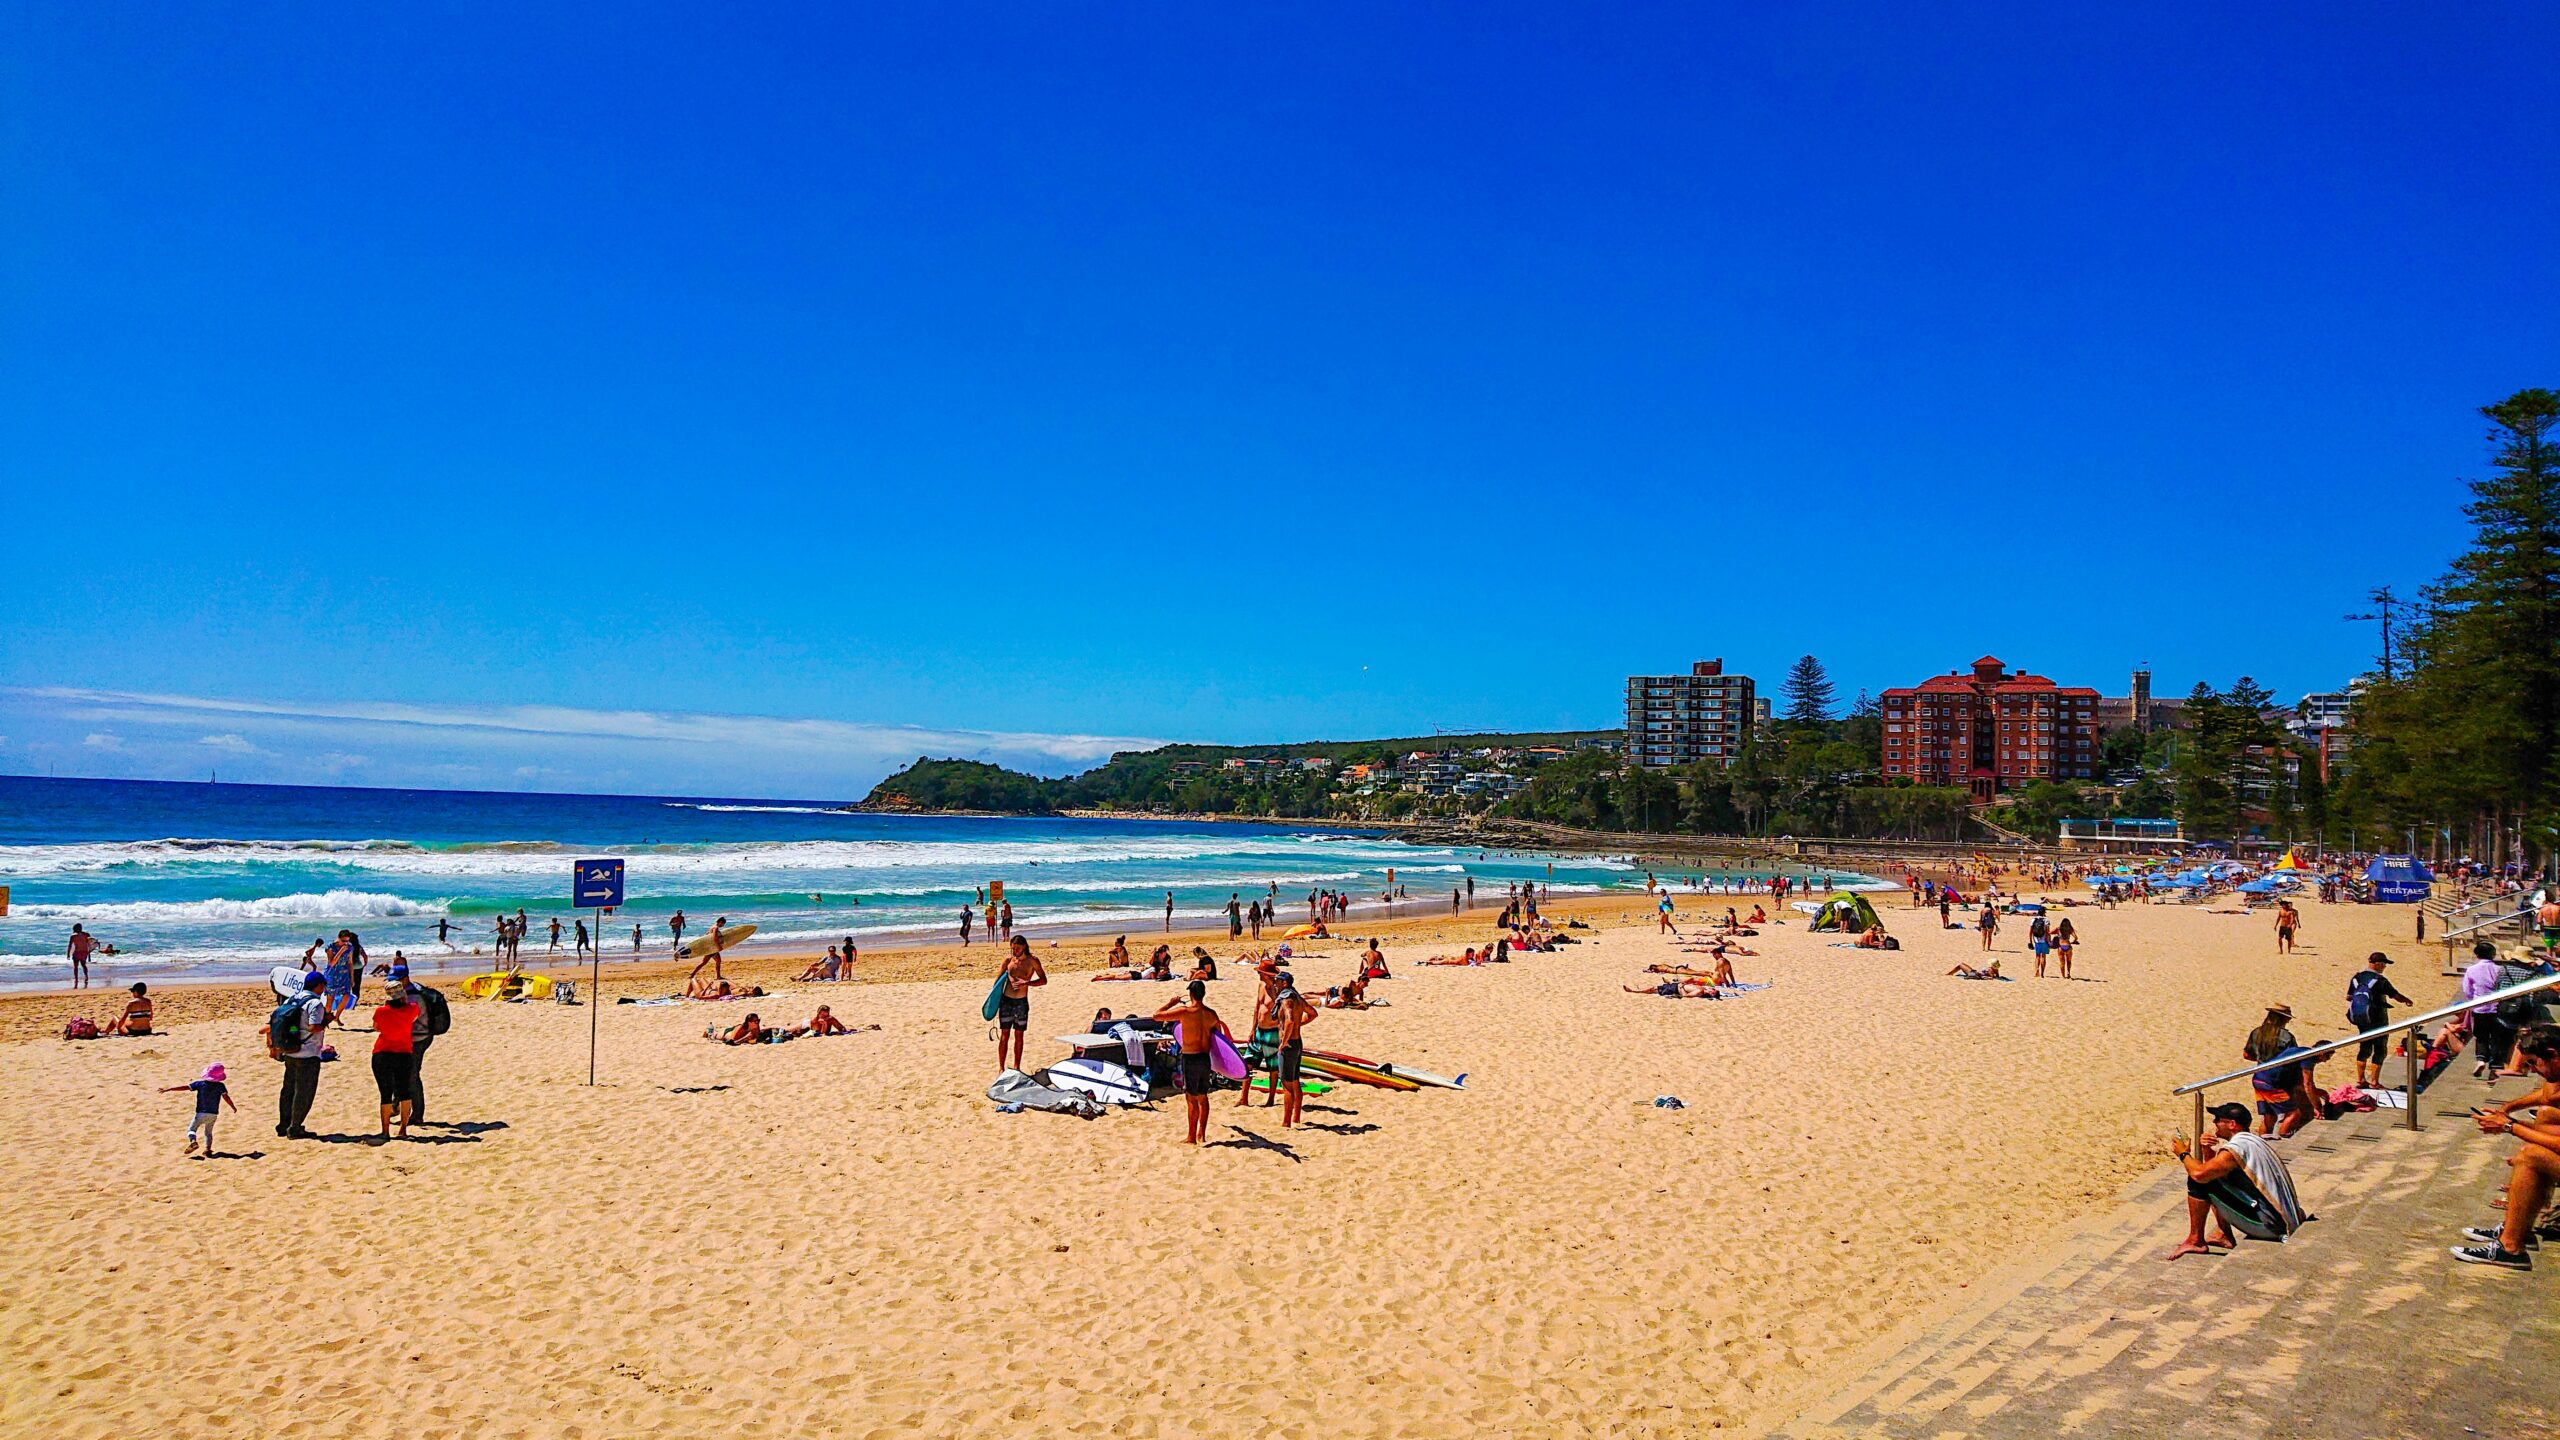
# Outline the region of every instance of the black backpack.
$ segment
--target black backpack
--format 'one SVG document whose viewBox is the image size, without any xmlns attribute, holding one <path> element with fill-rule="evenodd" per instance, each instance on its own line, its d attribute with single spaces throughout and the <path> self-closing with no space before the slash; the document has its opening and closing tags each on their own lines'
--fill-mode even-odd
<svg viewBox="0 0 2560 1440">
<path fill-rule="evenodd" d="M 441 991 L 432 987 L 414 986 L 413 988 L 424 1011 L 430 1036 L 439 1036 L 449 1032 L 451 1024 L 449 1004 Z"/>
<path fill-rule="evenodd" d="M 267 1027 L 268 1043 L 277 1052 L 290 1052 L 300 1047 L 307 1038 L 303 1015 L 306 996 L 296 996 L 281 1003 L 271 1012 Z"/>
<path fill-rule="evenodd" d="M 2368 1028 L 2374 1024 L 2373 995 L 2383 978 L 2375 971 L 2367 970 L 2359 973 L 2350 980 L 2348 996 L 2348 1021 L 2360 1029 Z"/>
<path fill-rule="evenodd" d="M 2507 997 L 2496 1002 L 2495 1017 L 2512 1025 L 2518 1025 L 2530 1020 L 2536 1011 L 2548 1001 L 2548 992 L 2531 995 Z M 2501 965 L 2496 983 L 2500 989 L 2527 983 L 2540 976 L 2540 972 L 2514 965 Z"/>
</svg>

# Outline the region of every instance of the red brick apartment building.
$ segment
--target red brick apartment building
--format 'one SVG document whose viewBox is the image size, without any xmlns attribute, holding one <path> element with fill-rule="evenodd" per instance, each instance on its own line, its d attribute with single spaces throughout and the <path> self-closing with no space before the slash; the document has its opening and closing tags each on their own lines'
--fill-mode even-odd
<svg viewBox="0 0 2560 1440">
<path fill-rule="evenodd" d="M 2087 779 L 2099 773 L 2099 692 L 2089 687 L 2061 687 L 2047 677 L 2007 669 L 1997 657 L 1984 656 L 1969 669 L 1936 676 L 1915 687 L 1890 688 L 1883 693 L 1883 773 L 1888 777 L 1906 777 L 1922 785 L 1965 786 L 1978 802 L 2032 780 Z"/>
</svg>

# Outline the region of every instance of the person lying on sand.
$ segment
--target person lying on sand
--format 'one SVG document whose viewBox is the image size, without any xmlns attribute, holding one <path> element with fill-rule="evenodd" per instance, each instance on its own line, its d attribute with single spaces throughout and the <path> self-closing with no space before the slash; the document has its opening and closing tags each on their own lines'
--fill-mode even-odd
<svg viewBox="0 0 2560 1440">
<path fill-rule="evenodd" d="M 1739 984 L 1729 960 L 1720 958 L 1711 971 L 1656 963 L 1647 967 L 1647 973 L 1702 980 L 1721 987 Z"/>
<path fill-rule="evenodd" d="M 762 1024 L 758 1014 L 750 1012 L 735 1026 L 724 1032 L 718 1031 L 716 1027 L 708 1027 L 705 1033 L 727 1045 L 744 1045 L 762 1043 L 768 1032 Z"/>
<path fill-rule="evenodd" d="M 1867 928 L 1854 943 L 1857 948 L 1877 950 L 1898 949 L 1898 945 L 1893 944 L 1880 923 Z"/>
<path fill-rule="evenodd" d="M 805 1029 L 805 1033 L 814 1036 L 839 1035 L 848 1033 L 848 1029 L 841 1020 L 833 1016 L 831 1009 L 828 1005 L 821 1004 L 817 1009 L 813 1019 Z"/>
<path fill-rule="evenodd" d="M 1367 1009 L 1371 1003 L 1366 996 L 1368 979 L 1364 976 L 1355 979 L 1346 985 L 1328 988 L 1323 1004 L 1326 1008 L 1341 1009 Z"/>
<path fill-rule="evenodd" d="M 1461 957 L 1431 956 L 1418 963 L 1429 966 L 1477 966 L 1486 963 L 1477 950 L 1471 947 L 1466 949 Z"/>
<path fill-rule="evenodd" d="M 1660 996 L 1670 998 L 1720 998 L 1718 987 L 1710 983 L 1694 979 L 1666 980 L 1650 986 L 1621 986 L 1628 993 Z"/>
<path fill-rule="evenodd" d="M 2000 961 L 1995 958 L 1987 967 L 1978 968 L 1967 964 L 1959 963 L 1946 972 L 1947 975 L 1970 980 L 1998 980 L 2004 978 L 2000 973 Z"/>
</svg>

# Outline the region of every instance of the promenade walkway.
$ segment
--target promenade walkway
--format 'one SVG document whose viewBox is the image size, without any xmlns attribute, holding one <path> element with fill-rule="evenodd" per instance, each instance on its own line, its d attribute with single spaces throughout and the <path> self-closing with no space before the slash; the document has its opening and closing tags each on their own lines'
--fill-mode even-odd
<svg viewBox="0 0 2560 1440">
<path fill-rule="evenodd" d="M 1930 1440 L 2111 1436 L 2245 1440 L 2379 1440 L 2383 1437 L 2480 1437 L 2491 1440 L 2560 1436 L 2560 1245 L 2544 1252 L 2530 1275 L 2455 1263 L 2446 1253 L 2461 1226 L 2491 1223 L 2513 1142 L 2479 1135 L 2465 1109 L 2489 1093 L 2459 1060 L 2419 1101 L 2424 1130 L 2411 1134 L 2400 1111 L 2383 1111 L 2320 1124 L 2282 1145 L 2305 1206 L 2319 1218 L 2291 1241 L 2169 1263 L 2161 1258 L 2184 1231 L 2183 1173 L 2169 1166 L 2131 1187 L 2114 1209 L 2091 1218 L 1975 1291 L 1958 1312 L 1924 1318 L 1871 1353 L 1857 1376 L 1774 1426 L 1777 1437 Z"/>
</svg>

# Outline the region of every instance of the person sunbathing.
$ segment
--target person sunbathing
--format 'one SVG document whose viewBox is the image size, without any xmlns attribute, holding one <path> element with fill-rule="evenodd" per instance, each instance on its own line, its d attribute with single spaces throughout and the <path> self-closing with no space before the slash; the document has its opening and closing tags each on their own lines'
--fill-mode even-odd
<svg viewBox="0 0 2560 1440">
<path fill-rule="evenodd" d="M 1209 982 L 1217 979 L 1216 961 L 1203 947 L 1195 946 L 1193 950 L 1194 967 L 1187 978 L 1193 981 Z"/>
<path fill-rule="evenodd" d="M 1664 980 L 1652 986 L 1621 986 L 1628 993 L 1662 996 L 1669 998 L 1719 998 L 1719 992 L 1716 986 L 1705 981 L 1694 979 Z"/>
<path fill-rule="evenodd" d="M 842 963 L 837 948 L 830 945 L 823 960 L 815 962 L 796 978 L 800 982 L 819 981 L 833 981 L 839 978 Z"/>
<path fill-rule="evenodd" d="M 1961 962 L 1951 968 L 1946 974 L 1970 980 L 1997 980 L 2005 978 L 2000 974 L 2000 961 L 1995 959 L 1988 966 L 1978 968 Z"/>
<path fill-rule="evenodd" d="M 1744 923 L 1751 926 L 1755 926 L 1767 923 L 1768 918 L 1764 909 L 1759 905 L 1755 904 L 1753 911 Z"/>
<path fill-rule="evenodd" d="M 756 1013 L 750 1012 L 735 1026 L 723 1033 L 713 1027 L 706 1032 L 726 1044 L 735 1046 L 762 1043 L 768 1033 Z"/>
<path fill-rule="evenodd" d="M 143 1036 L 151 1034 L 154 1015 L 154 1005 L 147 995 L 145 982 L 135 982 L 130 987 L 131 998 L 119 1016 L 107 1024 L 99 1033 L 103 1036 Z"/>
<path fill-rule="evenodd" d="M 1141 969 L 1132 967 L 1123 969 L 1108 969 L 1098 972 L 1089 978 L 1094 982 L 1135 982 L 1153 979 L 1166 979 L 1170 976 L 1155 976 Z"/>
<path fill-rule="evenodd" d="M 683 993 L 686 999 L 706 1001 L 728 1000 L 735 997 L 732 987 L 726 980 L 711 982 L 695 980 L 688 982 Z"/>
<path fill-rule="evenodd" d="M 1878 924 L 1867 928 L 1854 943 L 1857 948 L 1880 950 L 1897 947 L 1887 945 L 1888 938 L 1882 926 Z"/>
<path fill-rule="evenodd" d="M 839 1035 L 848 1033 L 848 1027 L 833 1015 L 830 1007 L 822 1004 L 818 1007 L 812 1020 L 805 1029 L 805 1033 L 815 1036 Z"/>
<path fill-rule="evenodd" d="M 1421 964 L 1429 966 L 1476 966 L 1486 963 L 1474 948 L 1470 947 L 1459 957 L 1434 956 L 1424 959 Z"/>
</svg>

